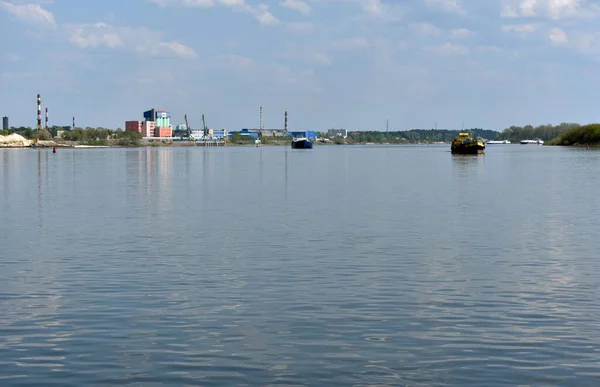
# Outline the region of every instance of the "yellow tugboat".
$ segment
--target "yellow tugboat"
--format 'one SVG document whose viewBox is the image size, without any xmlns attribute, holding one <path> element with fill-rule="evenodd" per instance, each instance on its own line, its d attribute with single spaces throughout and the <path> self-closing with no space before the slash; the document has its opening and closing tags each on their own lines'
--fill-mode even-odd
<svg viewBox="0 0 600 387">
<path fill-rule="evenodd" d="M 480 154 L 484 153 L 485 148 L 485 144 L 482 140 L 472 138 L 468 132 L 460 132 L 458 137 L 454 138 L 451 144 L 451 154 Z"/>
</svg>

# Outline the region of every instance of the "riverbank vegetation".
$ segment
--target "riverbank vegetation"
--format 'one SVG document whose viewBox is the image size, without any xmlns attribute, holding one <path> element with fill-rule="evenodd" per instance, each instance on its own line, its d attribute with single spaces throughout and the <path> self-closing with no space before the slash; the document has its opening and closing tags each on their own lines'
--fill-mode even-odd
<svg viewBox="0 0 600 387">
<path fill-rule="evenodd" d="M 531 125 L 510 127 L 501 132 L 477 128 L 464 129 L 475 137 L 480 137 L 487 140 L 509 140 L 514 143 L 526 139 L 543 139 L 547 145 L 600 145 L 600 124 L 594 124 L 582 126 L 576 123 L 562 123 L 558 125 L 547 124 L 535 127 Z M 342 144 L 400 144 L 423 143 L 449 143 L 456 137 L 461 130 L 435 129 L 413 129 L 405 131 L 349 131 L 347 137 L 335 136 L 330 137 L 325 133 L 318 133 L 318 138 L 324 141 L 315 141 L 315 143 Z M 39 140 L 53 140 L 58 143 L 111 146 L 135 146 L 146 145 L 139 133 L 124 131 L 120 129 L 113 130 L 101 127 L 95 128 L 90 127 L 73 129 L 69 126 L 51 126 L 49 130 L 43 129 L 39 136 Z M 1 130 L 0 134 L 5 136 L 16 133 L 28 139 L 35 139 L 36 131 L 30 127 L 12 127 L 8 130 Z M 234 133 L 226 143 L 232 145 L 254 145 L 255 137 Z M 289 136 L 260 137 L 261 145 L 288 145 L 291 140 Z M 153 142 L 149 145 L 163 146 L 172 142 Z"/>
<path fill-rule="evenodd" d="M 419 143 L 437 143 L 441 142 L 448 143 L 452 141 L 463 130 L 429 129 L 411 129 L 413 130 L 385 132 L 377 131 L 357 131 L 349 132 L 345 143 L 351 144 L 356 143 L 381 143 L 396 144 Z M 475 137 L 480 137 L 486 139 L 494 139 L 501 133 L 496 131 L 477 128 L 463 129 Z M 334 137 L 332 140 L 336 140 Z"/>
<path fill-rule="evenodd" d="M 512 142 L 520 142 L 521 140 L 536 139 L 540 139 L 545 141 L 549 141 L 556 138 L 567 131 L 571 129 L 580 127 L 580 124 L 574 123 L 562 123 L 556 126 L 551 124 L 541 125 L 534 127 L 531 125 L 527 125 L 522 127 L 514 126 L 507 128 L 496 138 L 493 140 L 508 140 Z"/>
<path fill-rule="evenodd" d="M 74 130 L 68 126 L 54 126 L 47 129 L 41 129 L 39 136 L 39 140 L 53 140 L 57 143 L 62 143 L 101 146 L 138 146 L 142 138 L 140 133 L 124 131 L 121 129 L 112 130 L 100 127 L 96 128 L 87 127 L 85 128 L 75 128 Z M 0 134 L 7 135 L 12 133 L 16 133 L 28 139 L 34 139 L 36 136 L 36 132 L 33 128 L 27 127 L 12 127 L 8 130 L 0 131 Z"/>
<path fill-rule="evenodd" d="M 61 140 L 76 142 L 83 145 L 98 145 L 107 146 L 111 145 L 126 146 L 135 146 L 139 145 L 142 138 L 141 134 L 137 132 L 125 131 L 121 129 L 113 130 L 102 128 L 87 128 L 85 129 L 77 128 L 74 130 L 64 131 L 61 136 Z"/>
<path fill-rule="evenodd" d="M 560 134 L 560 135 L 546 143 L 548 145 L 573 146 L 571 145 L 591 145 L 595 146 L 600 145 L 600 124 L 591 124 L 587 125 L 574 127 Z"/>
</svg>

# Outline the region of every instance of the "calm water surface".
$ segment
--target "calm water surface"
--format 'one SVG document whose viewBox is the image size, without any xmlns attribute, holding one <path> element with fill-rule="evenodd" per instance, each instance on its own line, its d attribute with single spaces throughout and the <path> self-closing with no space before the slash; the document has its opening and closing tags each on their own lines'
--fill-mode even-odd
<svg viewBox="0 0 600 387">
<path fill-rule="evenodd" d="M 519 145 L 489 145 L 485 156 L 451 156 L 448 146 L 316 147 L 311 151 L 274 147 L 103 149 L 0 150 L 0 386 L 173 385 L 226 386 L 306 385 L 349 386 L 378 385 L 401 386 L 600 386 L 600 209 L 598 204 L 600 151 Z"/>
</svg>

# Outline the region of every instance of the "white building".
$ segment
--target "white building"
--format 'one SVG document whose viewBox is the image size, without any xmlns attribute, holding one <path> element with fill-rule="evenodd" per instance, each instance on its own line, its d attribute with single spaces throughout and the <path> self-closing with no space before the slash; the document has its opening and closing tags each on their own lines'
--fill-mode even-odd
<svg viewBox="0 0 600 387">
<path fill-rule="evenodd" d="M 329 129 L 328 132 L 328 136 L 331 137 L 343 137 L 344 139 L 347 138 L 347 129 Z"/>
</svg>

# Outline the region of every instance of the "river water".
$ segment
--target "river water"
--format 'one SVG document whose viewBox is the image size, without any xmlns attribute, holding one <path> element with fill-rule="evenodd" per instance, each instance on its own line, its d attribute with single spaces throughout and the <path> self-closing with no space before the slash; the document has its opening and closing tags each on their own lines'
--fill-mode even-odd
<svg viewBox="0 0 600 387">
<path fill-rule="evenodd" d="M 489 145 L 484 156 L 452 156 L 448 146 L 317 146 L 312 150 L 294 150 L 284 147 L 82 149 L 0 150 L 0 386 L 172 385 L 229 386 L 309 385 L 314 386 L 553 386 L 600 386 L 600 209 L 598 204 L 600 151 L 523 145 Z"/>
</svg>

